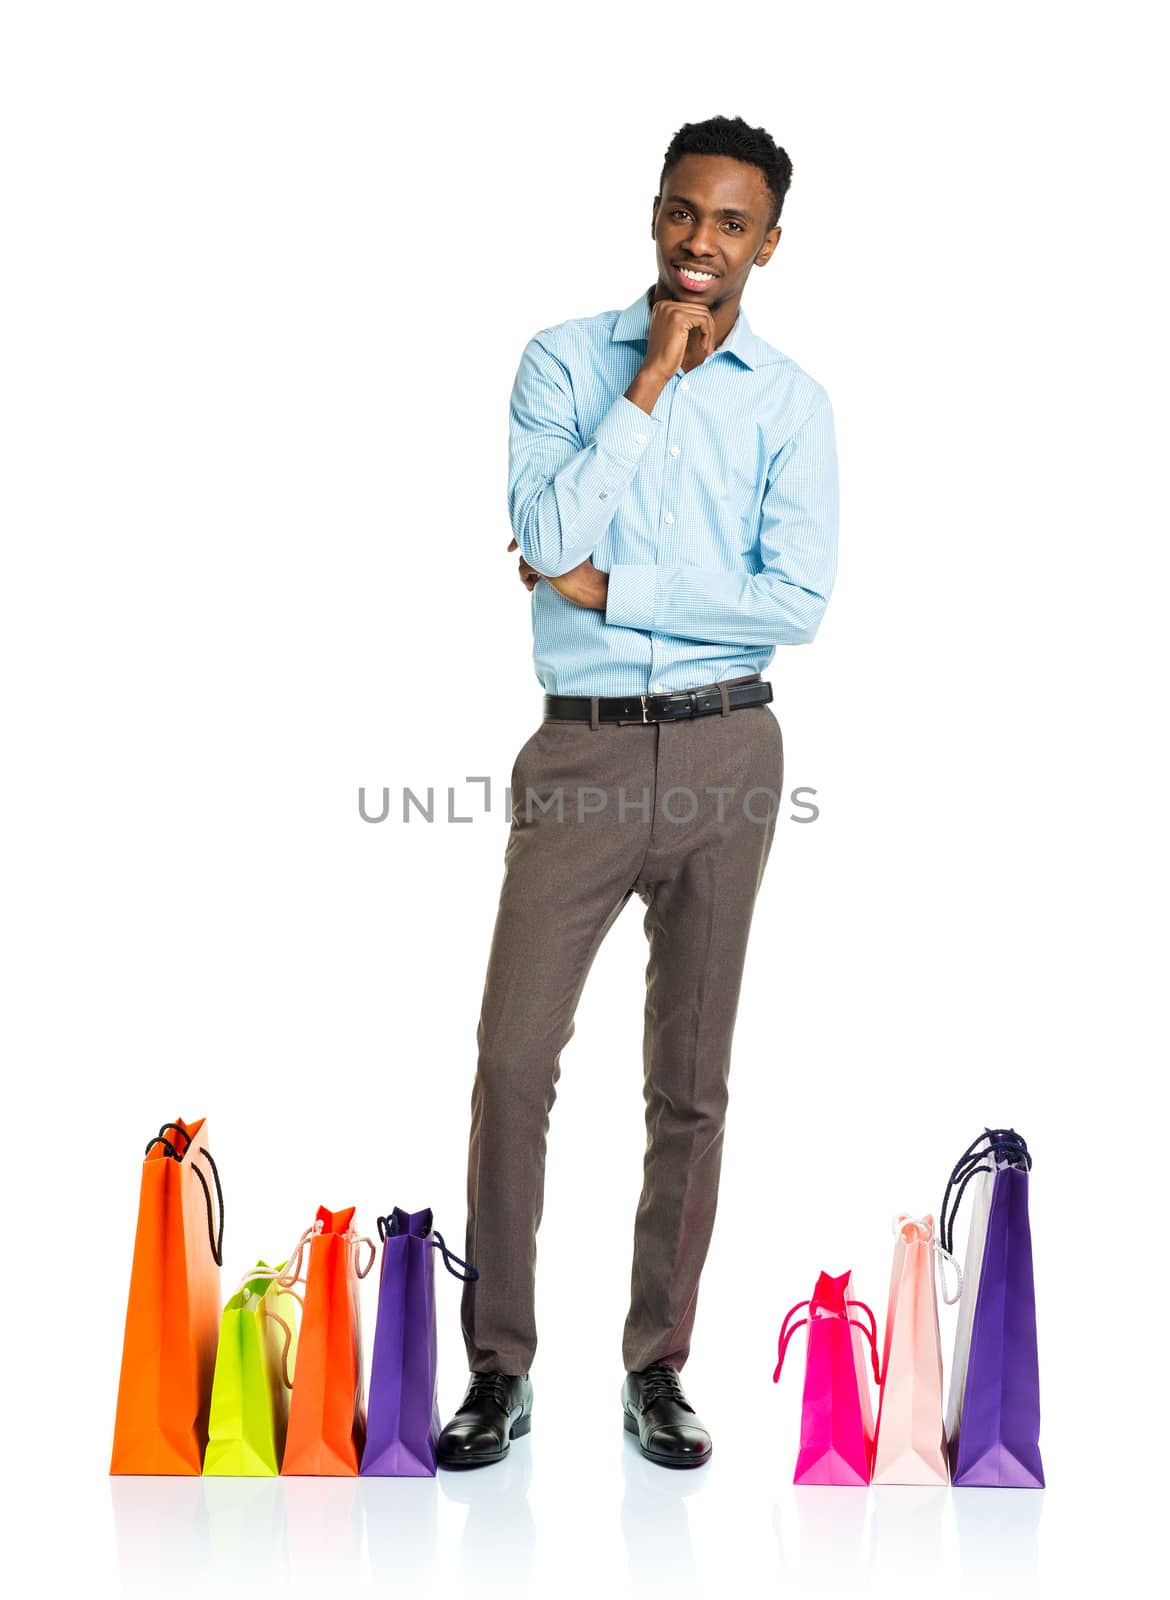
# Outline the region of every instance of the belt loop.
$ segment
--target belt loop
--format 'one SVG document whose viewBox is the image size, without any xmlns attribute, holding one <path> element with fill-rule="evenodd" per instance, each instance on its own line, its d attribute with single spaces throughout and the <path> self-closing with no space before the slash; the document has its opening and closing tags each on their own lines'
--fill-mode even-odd
<svg viewBox="0 0 1170 1600">
<path fill-rule="evenodd" d="M 721 701 L 721 715 L 726 718 L 730 713 L 729 697 L 726 685 L 723 681 L 719 681 L 718 687 Z"/>
<path fill-rule="evenodd" d="M 600 724 L 599 711 L 599 696 L 590 696 L 590 724 L 591 730 L 595 731 L 599 729 Z"/>
</svg>

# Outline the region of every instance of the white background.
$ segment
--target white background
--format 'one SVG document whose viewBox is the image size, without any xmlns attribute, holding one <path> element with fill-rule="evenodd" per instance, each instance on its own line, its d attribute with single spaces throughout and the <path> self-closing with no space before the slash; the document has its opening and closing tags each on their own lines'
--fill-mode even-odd
<svg viewBox="0 0 1170 1600">
<path fill-rule="evenodd" d="M 3 1451 L 19 1531 L 7 1557 L 41 1593 L 531 1591 L 572 1580 L 642 1593 L 867 1587 L 904 1596 L 966 1586 L 1055 1594 L 1152 1557 L 1158 1533 L 1141 1506 L 1163 1466 L 1166 1328 L 1161 1295 L 1164 921 L 1165 136 L 1152 5 L 445 7 L 421 21 L 387 5 L 205 4 L 7 6 L 0 40 L 3 248 L 3 810 L 9 1232 Z M 524 341 L 547 324 L 626 305 L 655 278 L 649 213 L 666 144 L 680 125 L 720 112 L 766 126 L 795 163 L 779 250 L 744 295 L 752 326 L 824 383 L 834 403 L 843 491 L 839 582 L 814 645 L 779 651 L 771 669 L 790 783 L 818 790 L 816 823 L 782 822 L 757 909 L 736 1034 L 720 1205 L 685 1383 L 716 1444 L 709 1470 L 675 1475 L 645 1464 L 620 1428 L 621 1339 L 643 1147 L 641 1033 L 645 941 L 635 901 L 597 956 L 553 1111 L 540 1255 L 535 1430 L 504 1468 L 418 1483 L 156 1483 L 106 1479 L 143 1142 L 164 1119 L 207 1115 L 227 1194 L 225 1287 L 258 1257 L 285 1254 L 319 1205 L 354 1205 L 366 1231 L 392 1206 L 426 1207 L 459 1249 L 475 1028 L 507 837 L 501 790 L 541 708 L 505 502 L 507 398 Z M 985 1123 L 1015 1125 L 1031 1142 L 1046 1492 L 793 1491 L 800 1366 L 771 1384 L 779 1319 L 824 1266 L 884 1312 L 894 1210 L 936 1210 L 949 1164 Z M 356 791 L 433 787 L 467 813 L 490 773 L 494 808 L 468 825 L 360 821 Z M 440 1401 L 449 1416 L 466 1382 L 456 1282 L 440 1272 Z"/>
</svg>

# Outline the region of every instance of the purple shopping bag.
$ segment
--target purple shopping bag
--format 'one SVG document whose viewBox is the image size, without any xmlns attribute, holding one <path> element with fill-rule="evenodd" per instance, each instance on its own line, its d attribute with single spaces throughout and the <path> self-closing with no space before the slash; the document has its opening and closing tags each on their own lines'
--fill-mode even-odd
<svg viewBox="0 0 1170 1600">
<path fill-rule="evenodd" d="M 383 1243 L 378 1305 L 368 1399 L 366 1439 L 360 1467 L 361 1476 L 415 1477 L 436 1475 L 436 1446 L 440 1430 L 437 1394 L 437 1346 L 433 1249 L 441 1250 L 447 1270 L 462 1281 L 475 1281 L 477 1271 L 450 1253 L 440 1233 L 432 1233 L 432 1211 L 408 1213 L 396 1206 L 389 1217 L 378 1218 L 378 1230 Z M 465 1274 L 455 1270 L 451 1261 L 466 1269 Z"/>
<path fill-rule="evenodd" d="M 989 1130 L 967 1150 L 952 1173 L 944 1199 L 945 1248 L 953 1249 L 954 1220 L 963 1191 L 978 1172 L 991 1190 L 985 1216 L 974 1216 L 962 1293 L 974 1300 L 961 1313 L 956 1347 L 949 1449 L 952 1485 L 1028 1488 L 1045 1486 L 1038 1441 L 1040 1422 L 1038 1360 L 1033 1265 L 1028 1202 L 1031 1158 L 1024 1140 L 1012 1130 Z M 948 1219 L 945 1208 L 953 1188 L 958 1190 Z"/>
</svg>

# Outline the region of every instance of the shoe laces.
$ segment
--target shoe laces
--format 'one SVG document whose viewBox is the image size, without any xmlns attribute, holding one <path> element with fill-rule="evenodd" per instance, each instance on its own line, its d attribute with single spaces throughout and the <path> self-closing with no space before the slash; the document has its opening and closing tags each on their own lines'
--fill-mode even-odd
<svg viewBox="0 0 1170 1600">
<path fill-rule="evenodd" d="M 458 1410 L 463 1411 L 470 1409 L 484 1399 L 491 1399 L 504 1411 L 508 1410 L 507 1395 L 512 1380 L 507 1374 L 492 1372 L 490 1373 L 473 1373 L 467 1395 Z"/>
<path fill-rule="evenodd" d="M 693 1412 L 693 1408 L 688 1404 L 682 1391 L 678 1371 L 667 1363 L 655 1363 L 640 1374 L 640 1386 L 644 1404 L 648 1405 L 659 1399 L 668 1399 L 688 1410 Z"/>
</svg>

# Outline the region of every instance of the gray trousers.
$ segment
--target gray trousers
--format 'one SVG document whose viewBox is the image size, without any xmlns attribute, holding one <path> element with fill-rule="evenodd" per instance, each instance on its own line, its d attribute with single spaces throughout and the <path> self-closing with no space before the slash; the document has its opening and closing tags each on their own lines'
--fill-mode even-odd
<svg viewBox="0 0 1170 1600">
<path fill-rule="evenodd" d="M 644 903 L 648 942 L 643 1063 L 647 1139 L 641 1196 L 634 1221 L 631 1303 L 623 1334 L 623 1365 L 635 1371 L 662 1359 L 681 1369 L 689 1353 L 699 1285 L 716 1213 L 732 1040 L 753 906 L 773 840 L 784 778 L 781 726 L 767 703 L 724 712 L 658 724 L 545 719 L 519 751 L 512 773 L 512 820 L 505 851 L 505 870 L 482 1000 L 468 1158 L 466 1254 L 481 1275 L 463 1290 L 461 1317 L 470 1370 L 528 1375 L 537 1344 L 534 1309 L 536 1238 L 543 1210 L 546 1141 L 563 1048 L 573 1036 L 579 997 L 600 944 L 635 891 Z"/>
</svg>

